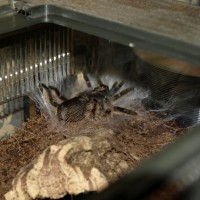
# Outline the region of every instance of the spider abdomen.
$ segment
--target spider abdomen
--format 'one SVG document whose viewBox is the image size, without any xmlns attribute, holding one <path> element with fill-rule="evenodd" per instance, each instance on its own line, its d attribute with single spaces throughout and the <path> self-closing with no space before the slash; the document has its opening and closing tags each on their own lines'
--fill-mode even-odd
<svg viewBox="0 0 200 200">
<path fill-rule="evenodd" d="M 57 111 L 57 115 L 59 120 L 62 120 L 70 122 L 76 122 L 82 120 L 85 116 L 85 114 L 87 110 L 87 104 L 88 102 L 83 99 L 79 98 L 74 98 L 67 101 L 65 101 L 58 106 Z"/>
</svg>

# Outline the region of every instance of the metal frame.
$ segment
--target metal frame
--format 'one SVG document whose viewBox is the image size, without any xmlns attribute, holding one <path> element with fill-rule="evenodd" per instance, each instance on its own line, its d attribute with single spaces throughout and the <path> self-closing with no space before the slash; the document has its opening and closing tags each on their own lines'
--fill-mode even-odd
<svg viewBox="0 0 200 200">
<path fill-rule="evenodd" d="M 186 61 L 196 65 L 200 68 L 200 40 L 196 40 L 196 45 L 189 37 L 185 40 L 180 38 L 184 35 L 184 31 L 189 31 L 192 26 L 200 25 L 200 20 L 196 19 L 200 14 L 200 8 L 189 6 L 185 8 L 182 3 L 178 4 L 170 1 L 164 2 L 169 8 L 164 11 L 169 11 L 170 7 L 168 5 L 176 6 L 177 12 L 182 9 L 184 14 L 190 17 L 196 22 L 193 24 L 187 22 L 182 32 L 179 30 L 179 35 L 164 34 L 164 29 L 159 32 L 138 27 L 137 25 L 133 25 L 128 23 L 124 23 L 114 18 L 108 20 L 95 14 L 85 12 L 80 9 L 72 8 L 66 4 L 59 4 L 59 2 L 65 1 L 63 0 L 57 2 L 58 6 L 54 0 L 54 6 L 50 3 L 43 3 L 43 5 L 31 4 L 26 4 L 21 1 L 16 1 L 15 8 L 17 12 L 7 8 L 8 16 L 5 9 L 4 15 L 0 16 L 0 24 L 4 24 L 0 30 L 0 36 L 4 35 L 13 31 L 30 27 L 37 24 L 46 23 L 53 23 L 64 26 L 91 34 L 132 47 L 140 48 L 157 53 Z M 199 31 L 195 30 L 191 37 L 198 38 Z M 163 6 L 155 3 L 159 1 L 151 0 L 152 4 L 154 3 L 159 9 Z M 175 23 L 170 19 L 164 19 L 166 24 Z M 155 24 L 152 22 L 152 26 L 156 27 L 157 25 L 154 18 Z M 160 17 L 162 16 L 153 16 L 153 18 Z M 181 16 L 175 15 L 174 18 Z M 170 29 L 166 27 L 166 31 Z M 176 28 L 182 28 L 180 26 Z"/>
<path fill-rule="evenodd" d="M 158 53 L 187 61 L 200 66 L 200 39 L 196 44 L 180 40 L 176 37 L 171 37 L 164 35 L 162 31 L 159 33 L 146 30 L 137 27 L 127 25 L 114 20 L 107 20 L 91 14 L 75 10 L 71 8 L 48 4 L 40 5 L 26 5 L 19 1 L 14 6 L 18 11 L 13 10 L 13 8 L 6 6 L 0 8 L 0 10 L 4 12 L 0 16 L 0 24 L 3 25 L 0 29 L 0 38 L 7 37 L 7 35 L 20 29 L 25 29 L 37 24 L 46 23 L 53 23 L 64 26 L 101 37 L 113 41 L 132 47 L 141 48 Z M 162 185 L 172 180 L 181 179 L 182 171 L 189 174 L 194 170 L 196 165 L 199 166 L 200 160 L 199 156 L 200 148 L 200 128 L 196 127 L 188 134 L 149 160 L 144 162 L 142 165 L 101 193 L 90 198 L 97 200 L 103 199 L 105 200 L 120 199 L 141 199 L 155 189 L 158 185 Z M 197 176 L 193 177 L 190 184 L 194 184 L 197 178 L 200 179 L 200 172 Z M 192 14 L 193 7 L 188 7 L 188 13 Z M 200 8 L 195 8 L 196 12 L 200 12 Z M 169 1 L 168 3 L 173 3 Z"/>
</svg>

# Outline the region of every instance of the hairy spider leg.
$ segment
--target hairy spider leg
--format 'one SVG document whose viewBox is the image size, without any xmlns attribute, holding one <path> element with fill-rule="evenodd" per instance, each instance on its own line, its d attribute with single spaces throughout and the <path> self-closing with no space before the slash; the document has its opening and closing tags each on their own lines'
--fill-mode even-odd
<svg viewBox="0 0 200 200">
<path fill-rule="evenodd" d="M 133 115 L 134 116 L 138 114 L 136 112 L 129 109 L 116 106 L 114 106 L 113 110 L 114 108 L 114 112 L 115 111 L 127 114 Z"/>
<path fill-rule="evenodd" d="M 99 75 L 100 75 L 101 65 L 97 65 L 96 68 L 95 72 L 94 72 L 96 80 L 98 84 L 98 85 L 102 86 L 100 85 L 106 85 L 104 84 L 103 83 Z M 96 52 L 96 60 L 97 58 L 96 63 L 98 63 L 98 55 Z"/>
<path fill-rule="evenodd" d="M 40 86 L 42 86 L 45 90 L 47 93 L 49 102 L 54 106 L 57 107 L 60 105 L 55 101 L 54 100 L 54 99 L 50 90 L 49 87 L 48 87 L 44 84 L 40 84 Z"/>
<path fill-rule="evenodd" d="M 84 69 L 83 74 L 83 76 L 86 82 L 86 84 L 88 88 L 92 88 L 92 85 L 87 73 L 86 73 Z"/>
<path fill-rule="evenodd" d="M 95 99 L 93 99 L 93 109 L 91 110 L 92 112 L 92 118 L 97 119 L 103 119 L 103 118 L 111 116 L 111 108 L 108 109 L 107 107 L 106 109 L 103 101 L 103 99 L 99 100 Z"/>
<path fill-rule="evenodd" d="M 118 84 L 118 82 L 115 82 L 112 87 L 110 91 L 110 92 L 112 95 L 118 92 L 124 84 L 126 82 L 122 81 Z"/>
<path fill-rule="evenodd" d="M 92 115 L 92 118 L 95 119 L 97 112 L 99 115 L 99 110 L 98 101 L 95 99 L 93 99 L 93 107 L 91 111 Z"/>
<path fill-rule="evenodd" d="M 67 99 L 66 97 L 62 96 L 57 88 L 53 86 L 50 86 L 48 87 L 51 91 L 52 96 L 56 102 L 60 104 L 61 103 L 64 101 L 68 100 Z"/>
<path fill-rule="evenodd" d="M 110 90 L 111 91 L 119 84 L 117 83 L 119 82 L 115 81 L 112 86 Z"/>
<path fill-rule="evenodd" d="M 88 76 L 88 73 L 85 71 L 83 71 L 83 75 L 86 82 L 88 88 L 92 88 L 92 85 L 90 80 Z M 105 85 L 103 83 L 98 75 L 96 75 L 96 80 L 99 86 L 100 85 Z"/>
<path fill-rule="evenodd" d="M 102 80 L 100 79 L 99 75 L 96 75 L 96 78 L 98 85 L 102 86 L 100 85 L 104 85 L 106 84 L 103 84 Z"/>
<path fill-rule="evenodd" d="M 134 87 L 132 86 L 128 88 L 115 95 L 112 97 L 112 101 L 116 101 L 117 100 L 123 96 L 134 90 Z"/>
</svg>

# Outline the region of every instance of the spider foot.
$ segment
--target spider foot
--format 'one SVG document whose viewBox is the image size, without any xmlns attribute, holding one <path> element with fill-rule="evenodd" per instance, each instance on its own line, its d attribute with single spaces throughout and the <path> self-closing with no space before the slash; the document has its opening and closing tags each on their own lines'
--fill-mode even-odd
<svg viewBox="0 0 200 200">
<path fill-rule="evenodd" d="M 129 109 L 116 106 L 114 106 L 114 111 L 115 111 L 127 114 L 135 116 L 136 114 L 137 116 L 137 112 L 134 111 Z"/>
</svg>

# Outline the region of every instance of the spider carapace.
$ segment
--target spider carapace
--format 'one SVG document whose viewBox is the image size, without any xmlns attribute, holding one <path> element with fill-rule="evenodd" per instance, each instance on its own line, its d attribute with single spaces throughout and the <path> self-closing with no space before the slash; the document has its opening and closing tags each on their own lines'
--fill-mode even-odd
<svg viewBox="0 0 200 200">
<path fill-rule="evenodd" d="M 48 97 L 47 97 L 51 105 L 55 107 L 56 112 L 55 112 L 59 120 L 63 120 L 69 122 L 76 122 L 81 120 L 86 117 L 90 117 L 92 119 L 104 119 L 111 118 L 113 112 L 120 112 L 132 115 L 136 115 L 136 112 L 129 109 L 120 107 L 113 104 L 116 100 L 127 94 L 133 90 L 133 87 L 129 87 L 121 91 L 120 90 L 124 83 L 125 82 L 114 82 L 114 83 L 110 90 L 109 87 L 101 82 L 100 82 L 99 86 L 85 91 L 80 93 L 76 96 L 72 98 L 68 99 L 60 95 L 60 93 L 56 88 L 51 86 L 47 87 L 48 86 L 41 84 L 42 88 L 46 91 Z"/>
</svg>

